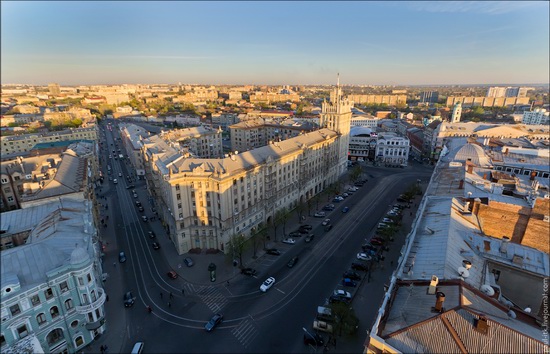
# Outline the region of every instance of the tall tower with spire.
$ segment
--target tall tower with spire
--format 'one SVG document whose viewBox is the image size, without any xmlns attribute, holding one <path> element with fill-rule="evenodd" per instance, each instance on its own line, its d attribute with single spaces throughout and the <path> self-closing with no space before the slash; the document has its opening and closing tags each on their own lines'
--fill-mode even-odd
<svg viewBox="0 0 550 354">
<path fill-rule="evenodd" d="M 338 146 L 339 144 L 338 175 L 342 174 L 347 170 L 347 165 L 349 145 L 349 138 L 351 118 L 352 114 L 351 109 L 353 106 L 353 102 L 349 101 L 347 97 L 343 97 L 342 90 L 339 83 L 339 74 L 338 74 L 336 87 L 330 94 L 330 101 L 323 100 L 320 118 L 320 126 L 337 132 L 339 135 Z"/>
</svg>

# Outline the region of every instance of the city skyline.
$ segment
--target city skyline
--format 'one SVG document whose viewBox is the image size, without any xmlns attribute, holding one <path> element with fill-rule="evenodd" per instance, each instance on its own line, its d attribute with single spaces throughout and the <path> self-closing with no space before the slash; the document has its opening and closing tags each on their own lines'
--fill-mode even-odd
<svg viewBox="0 0 550 354">
<path fill-rule="evenodd" d="M 159 83 L 222 84 L 310 85 L 334 83 L 338 71 L 342 82 L 353 85 L 475 85 L 547 84 L 549 80 L 549 2 L 491 2 L 451 1 L 447 2 L 139 2 L 2 2 L 2 46 L 1 63 L 2 83 L 45 85 L 55 81 L 62 85 Z"/>
</svg>

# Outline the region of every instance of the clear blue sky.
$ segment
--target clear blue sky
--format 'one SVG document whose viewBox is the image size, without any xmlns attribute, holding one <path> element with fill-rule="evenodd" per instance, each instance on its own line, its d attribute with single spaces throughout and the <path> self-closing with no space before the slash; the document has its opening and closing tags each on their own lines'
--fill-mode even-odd
<svg viewBox="0 0 550 354">
<path fill-rule="evenodd" d="M 227 2 L 180 2 L 108 1 L 86 2 L 21 2 L 1 1 L 1 84 L 16 83 L 43 84 L 56 81 L 62 85 L 136 83 L 247 84 L 333 84 L 339 71 L 342 84 L 393 85 L 549 83 L 549 34 L 549 2 L 498 1 L 392 2 L 332 2 L 328 1 L 284 2 Z"/>
</svg>

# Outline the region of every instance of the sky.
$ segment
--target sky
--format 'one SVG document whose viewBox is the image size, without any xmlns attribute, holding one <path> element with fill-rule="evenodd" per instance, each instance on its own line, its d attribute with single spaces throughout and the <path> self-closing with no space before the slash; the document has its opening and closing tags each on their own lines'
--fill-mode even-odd
<svg viewBox="0 0 550 354">
<path fill-rule="evenodd" d="M 274 1 L 203 1 L 199 2 L 183 1 L 97 1 L 89 2 L 67 1 L 1 1 L 1 83 L 42 85 L 54 82 L 62 85 L 183 83 L 190 84 L 236 84 L 296 85 L 334 84 L 339 72 L 341 84 L 350 85 L 547 84 L 550 80 L 549 1 L 394 1 L 310 1 L 296 2 Z"/>
</svg>

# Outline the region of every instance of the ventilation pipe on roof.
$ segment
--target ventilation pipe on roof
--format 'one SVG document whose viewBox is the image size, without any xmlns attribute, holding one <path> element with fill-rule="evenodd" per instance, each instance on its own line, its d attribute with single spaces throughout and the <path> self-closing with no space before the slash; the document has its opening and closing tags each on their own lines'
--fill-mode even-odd
<svg viewBox="0 0 550 354">
<path fill-rule="evenodd" d="M 437 292 L 436 295 L 436 303 L 434 309 L 436 312 L 440 312 L 440 313 L 444 311 L 443 305 L 445 300 L 445 294 L 442 292 Z"/>
<path fill-rule="evenodd" d="M 503 236 L 501 243 L 500 250 L 501 253 L 507 253 L 507 251 L 508 243 L 510 242 L 510 238 L 506 236 Z"/>
<path fill-rule="evenodd" d="M 489 329 L 487 318 L 484 316 L 480 316 L 475 323 L 475 329 L 480 332 L 484 334 L 487 334 L 488 332 L 488 327 Z"/>
<path fill-rule="evenodd" d="M 480 198 L 475 198 L 473 207 L 472 212 L 474 215 L 478 215 L 480 207 L 481 202 Z"/>
</svg>

